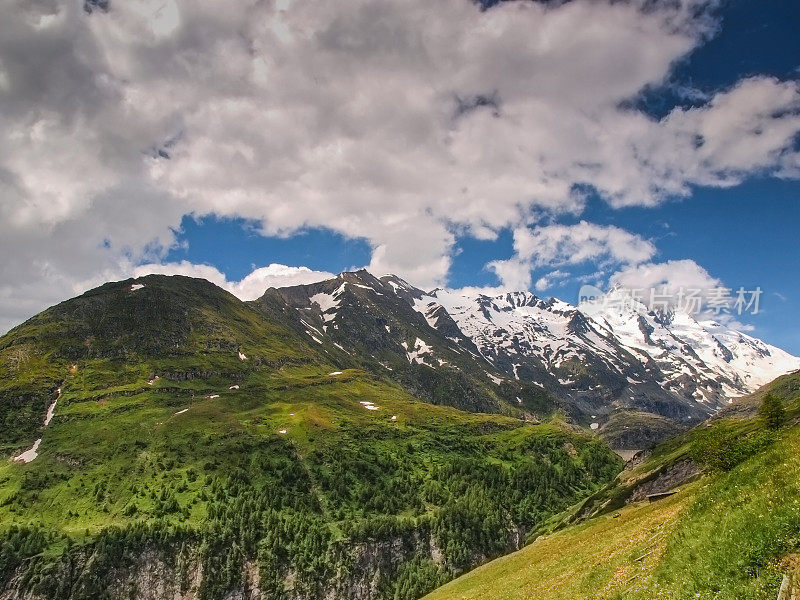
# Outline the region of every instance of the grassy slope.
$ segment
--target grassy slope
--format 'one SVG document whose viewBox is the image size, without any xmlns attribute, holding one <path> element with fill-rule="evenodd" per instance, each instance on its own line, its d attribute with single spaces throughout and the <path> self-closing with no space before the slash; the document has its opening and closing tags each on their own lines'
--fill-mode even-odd
<svg viewBox="0 0 800 600">
<path fill-rule="evenodd" d="M 634 503 L 620 510 L 617 517 L 606 514 L 539 539 L 519 552 L 489 563 L 443 587 L 426 597 L 430 600 L 470 599 L 493 600 L 584 598 L 684 600 L 689 597 L 712 600 L 774 599 L 785 563 L 800 550 L 800 392 L 800 374 L 778 379 L 771 390 L 782 397 L 789 410 L 790 425 L 773 436 L 763 432 L 763 426 L 752 420 L 723 421 L 691 432 L 657 449 L 650 459 L 620 479 L 623 485 L 661 465 L 689 455 L 702 456 L 703 438 L 715 432 L 732 432 L 738 440 L 758 434 L 773 441 L 729 471 L 712 473 L 695 483 L 686 486 L 676 495 L 653 504 Z"/>
<path fill-rule="evenodd" d="M 619 588 L 636 586 L 641 575 L 651 570 L 663 550 L 665 536 L 674 528 L 677 517 L 696 491 L 692 488 L 663 502 L 654 504 L 637 504 L 621 510 L 616 518 L 609 514 L 540 539 L 531 545 L 511 555 L 495 560 L 444 586 L 428 596 L 429 600 L 461 599 L 480 600 L 541 600 L 571 600 L 577 598 L 613 598 Z M 650 552 L 643 560 L 636 560 Z"/>
</svg>

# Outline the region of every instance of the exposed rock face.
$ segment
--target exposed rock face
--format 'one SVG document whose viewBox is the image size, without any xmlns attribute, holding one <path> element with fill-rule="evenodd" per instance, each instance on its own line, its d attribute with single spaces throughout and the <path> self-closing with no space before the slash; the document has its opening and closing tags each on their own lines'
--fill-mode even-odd
<svg viewBox="0 0 800 600">
<path fill-rule="evenodd" d="M 654 479 L 645 482 L 636 487 L 630 499 L 633 502 L 644 500 L 651 494 L 658 494 L 670 491 L 692 480 L 701 474 L 701 471 L 695 462 L 689 459 L 675 463 L 663 471 Z"/>
<path fill-rule="evenodd" d="M 390 597 L 391 583 L 402 564 L 419 556 L 437 565 L 444 566 L 443 555 L 434 537 L 416 534 L 341 546 L 335 574 L 320 587 L 309 588 L 303 580 L 303 575 L 289 568 L 283 580 L 283 590 L 279 597 L 261 587 L 258 563 L 245 560 L 238 588 L 228 592 L 222 600 L 308 600 L 313 597 L 322 600 L 378 600 Z M 148 547 L 134 557 L 129 557 L 100 575 L 109 583 L 103 588 L 111 600 L 206 600 L 211 598 L 203 589 L 203 573 L 198 558 L 199 548 L 195 545 L 182 544 L 167 548 Z M 79 553 L 70 561 L 61 563 L 51 577 L 60 581 L 58 587 L 64 594 L 64 598 L 90 598 L 83 589 L 85 573 L 93 571 L 94 554 Z M 9 589 L 0 591 L 0 600 L 50 600 L 50 596 L 27 592 L 18 592 L 19 579 L 12 579 Z M 515 528 L 509 532 L 508 552 L 519 549 L 525 537 L 523 529 Z M 475 555 L 473 565 L 481 564 L 487 557 Z"/>
</svg>

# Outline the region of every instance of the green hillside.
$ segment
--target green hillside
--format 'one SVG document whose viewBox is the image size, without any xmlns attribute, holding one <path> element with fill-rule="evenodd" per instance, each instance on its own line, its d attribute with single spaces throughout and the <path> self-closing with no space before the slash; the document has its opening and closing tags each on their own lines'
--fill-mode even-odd
<svg viewBox="0 0 800 600">
<path fill-rule="evenodd" d="M 599 516 L 540 538 L 515 554 L 492 561 L 426 596 L 427 600 L 493 600 L 591 598 L 636 600 L 697 598 L 705 600 L 775 599 L 784 574 L 797 570 L 800 539 L 800 373 L 780 378 L 753 396 L 761 400 L 770 391 L 782 401 L 787 410 L 787 425 L 772 431 L 760 417 L 723 419 L 700 427 L 656 449 L 646 461 L 619 477 L 617 485 L 588 502 L 593 507 L 604 507 Z M 653 480 L 652 474 L 692 459 L 706 474 L 698 481 L 683 484 L 676 495 L 653 502 L 630 502 L 618 511 L 613 509 L 639 485 Z M 569 521 L 571 511 L 561 522 Z"/>
<path fill-rule="evenodd" d="M 11 598 L 97 598 L 176 597 L 214 599 L 258 589 L 264 598 L 415 598 L 477 564 L 510 551 L 548 519 L 611 482 L 622 462 L 596 438 L 555 421 L 536 425 L 508 416 L 469 413 L 420 401 L 398 384 L 361 370 L 343 368 L 327 354 L 258 309 L 199 279 L 152 276 L 104 286 L 42 313 L 0 339 L 0 545 L 0 589 Z M 44 426 L 45 416 L 56 400 L 52 420 Z"/>
</svg>

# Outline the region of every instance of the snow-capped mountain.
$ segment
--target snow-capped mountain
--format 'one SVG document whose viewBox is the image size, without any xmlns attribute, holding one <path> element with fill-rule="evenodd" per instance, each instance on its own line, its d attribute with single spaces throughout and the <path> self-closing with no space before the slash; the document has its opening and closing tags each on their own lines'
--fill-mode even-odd
<svg viewBox="0 0 800 600">
<path fill-rule="evenodd" d="M 394 379 L 428 400 L 481 410 L 504 411 L 516 408 L 536 417 L 560 408 L 577 423 L 602 432 L 634 429 L 631 421 L 620 421 L 623 415 L 635 415 L 662 428 L 666 422 L 682 428 L 703 419 L 735 397 L 742 396 L 782 374 L 800 368 L 800 359 L 750 336 L 713 321 L 699 321 L 684 312 L 656 313 L 640 302 L 624 302 L 612 296 L 577 306 L 555 299 L 544 300 L 529 292 L 466 296 L 439 289 L 427 293 L 394 276 L 375 277 L 363 270 L 320 283 L 268 291 L 259 302 L 265 307 L 280 308 L 296 327 L 333 354 Z M 641 436 L 626 432 L 626 445 L 640 447 L 649 434 L 646 425 Z"/>
<path fill-rule="evenodd" d="M 477 346 L 484 357 L 503 371 L 520 378 L 520 371 L 531 359 L 546 366 L 549 372 L 559 375 L 559 384 L 572 389 L 581 389 L 581 383 L 568 375 L 575 370 L 575 363 L 582 365 L 597 363 L 605 366 L 613 374 L 626 379 L 631 389 L 653 382 L 679 395 L 714 408 L 735 397 L 749 393 L 780 375 L 800 368 L 800 359 L 762 341 L 713 321 L 699 321 L 686 312 L 657 313 L 642 303 L 619 296 L 625 293 L 616 289 L 606 298 L 577 307 L 555 299 L 544 301 L 527 292 L 510 293 L 495 297 L 479 296 L 470 298 L 438 290 L 416 301 L 415 306 L 426 315 L 434 315 L 443 308 Z M 592 382 L 583 380 L 583 387 Z"/>
</svg>

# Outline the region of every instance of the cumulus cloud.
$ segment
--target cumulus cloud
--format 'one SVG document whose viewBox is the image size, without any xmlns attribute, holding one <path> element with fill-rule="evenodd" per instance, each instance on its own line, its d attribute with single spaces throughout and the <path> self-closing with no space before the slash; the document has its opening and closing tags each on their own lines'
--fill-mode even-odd
<svg viewBox="0 0 800 600">
<path fill-rule="evenodd" d="M 610 279 L 610 286 L 620 288 L 628 292 L 655 310 L 675 308 L 683 308 L 694 314 L 695 318 L 713 320 L 724 323 L 741 331 L 753 331 L 753 326 L 741 323 L 738 319 L 741 315 L 754 310 L 755 306 L 761 307 L 760 291 L 755 293 L 758 298 L 757 304 L 748 304 L 754 299 L 753 290 L 742 288 L 728 288 L 722 280 L 710 274 L 693 260 L 685 259 L 660 262 L 650 262 L 625 268 L 612 275 Z M 737 306 L 737 302 L 742 302 L 741 306 Z"/>
<path fill-rule="evenodd" d="M 715 32 L 714 0 L 526 2 L 505 2 L 485 12 L 469 0 L 345 0 L 331 3 L 162 0 L 120 1 L 88 15 L 78 2 L 12 0 L 0 5 L 0 256 L 0 321 L 11 322 L 108 276 L 163 259 L 184 214 L 255 218 L 266 235 L 287 235 L 308 227 L 323 227 L 371 242 L 372 270 L 395 272 L 424 287 L 445 283 L 457 235 L 491 238 L 504 226 L 523 231 L 545 216 L 582 213 L 585 198 L 574 190 L 590 186 L 614 206 L 654 205 L 671 196 L 686 196 L 693 185 L 729 186 L 754 173 L 796 177 L 800 163 L 793 141 L 800 128 L 798 84 L 759 76 L 743 81 L 691 108 L 678 108 L 659 120 L 629 107 L 631 97 L 668 79 L 674 64 Z M 523 259 L 493 266 L 503 279 L 530 286 Z"/>
<path fill-rule="evenodd" d="M 531 284 L 531 271 L 539 267 L 576 265 L 590 261 L 598 264 L 636 265 L 652 258 L 657 251 L 651 242 L 615 226 L 604 226 L 582 221 L 573 225 L 554 224 L 529 228 L 519 228 L 514 231 L 514 257 L 508 260 L 494 261 L 488 265 L 500 279 L 504 286 L 514 289 L 528 289 Z M 538 291 L 546 289 L 556 280 L 566 278 L 566 272 L 557 270 L 538 279 L 535 286 Z"/>
<path fill-rule="evenodd" d="M 665 261 L 661 263 L 647 263 L 626 268 L 612 275 L 609 283 L 613 286 L 618 286 L 626 288 L 666 289 L 669 293 L 674 294 L 681 288 L 688 289 L 697 289 L 706 291 L 723 285 L 721 280 L 712 276 L 702 267 L 691 259 Z"/>
</svg>

